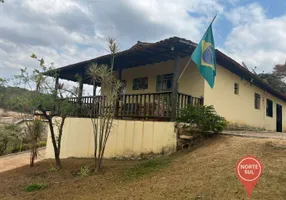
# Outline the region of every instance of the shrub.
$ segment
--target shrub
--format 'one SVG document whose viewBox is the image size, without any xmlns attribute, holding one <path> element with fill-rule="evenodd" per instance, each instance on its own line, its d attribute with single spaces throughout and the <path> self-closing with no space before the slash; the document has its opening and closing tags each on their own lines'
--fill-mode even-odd
<svg viewBox="0 0 286 200">
<path fill-rule="evenodd" d="M 60 169 L 61 168 L 55 167 L 51 167 L 49 170 L 49 172 L 58 172 Z"/>
<path fill-rule="evenodd" d="M 34 165 L 34 160 L 37 158 L 38 154 L 38 149 L 40 145 L 40 141 L 42 141 L 42 136 L 46 130 L 46 127 L 42 121 L 36 119 L 29 123 L 26 123 L 26 124 L 28 128 L 28 132 L 27 130 L 29 141 L 31 153 L 30 156 L 30 167 Z"/>
<path fill-rule="evenodd" d="M 30 149 L 30 145 L 28 144 L 23 144 L 21 147 L 21 151 L 25 151 Z"/>
<path fill-rule="evenodd" d="M 20 152 L 20 146 L 19 145 L 12 147 L 11 152 L 11 153 L 15 153 Z"/>
<path fill-rule="evenodd" d="M 78 175 L 83 176 L 81 177 L 88 176 L 90 175 L 92 171 L 89 167 L 90 166 L 85 165 L 84 167 L 83 165 L 78 173 Z"/>
<path fill-rule="evenodd" d="M 20 136 L 22 133 L 22 129 L 20 126 L 13 124 L 2 124 L 4 125 L 0 125 L 0 155 L 4 155 L 3 154 L 8 152 L 8 149 L 10 149 L 19 144 L 20 140 Z M 17 151 L 19 151 L 18 149 Z"/>
<path fill-rule="evenodd" d="M 224 130 L 227 126 L 227 121 L 222 117 L 217 114 L 214 109 L 213 106 L 191 106 L 189 107 L 181 110 L 181 113 L 179 119 L 178 117 L 178 122 L 180 122 L 187 123 L 189 130 L 195 132 L 195 131 L 199 131 L 205 133 L 218 133 Z"/>
<path fill-rule="evenodd" d="M 11 148 L 10 152 L 11 150 L 11 153 L 15 153 L 25 151 L 30 149 L 30 146 L 28 144 L 24 144 L 20 145 L 21 144 L 16 144 Z"/>
<path fill-rule="evenodd" d="M 46 146 L 46 141 L 40 141 L 39 146 L 42 147 Z"/>
<path fill-rule="evenodd" d="M 46 188 L 49 186 L 46 184 L 42 184 L 38 183 L 36 184 L 31 184 L 25 187 L 24 190 L 27 192 L 31 192 L 41 190 Z"/>
<path fill-rule="evenodd" d="M 50 172 L 58 172 L 60 169 L 61 168 L 55 167 L 50 163 L 49 173 Z"/>
</svg>

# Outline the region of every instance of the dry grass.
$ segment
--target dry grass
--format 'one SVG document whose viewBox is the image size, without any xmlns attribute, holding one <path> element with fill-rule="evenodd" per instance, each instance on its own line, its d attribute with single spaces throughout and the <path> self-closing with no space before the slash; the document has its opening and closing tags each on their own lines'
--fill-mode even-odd
<svg viewBox="0 0 286 200">
<path fill-rule="evenodd" d="M 22 113 L 11 111 L 4 109 L 0 108 L 0 123 L 12 123 L 16 122 L 16 121 L 24 118 L 24 114 Z M 29 117 L 29 118 L 33 116 L 31 115 L 27 116 Z"/>
<path fill-rule="evenodd" d="M 1 109 L 0 107 L 0 116 L 3 117 L 8 117 L 17 118 L 21 118 L 22 114 L 17 112 L 11 111 L 5 109 Z"/>
<path fill-rule="evenodd" d="M 92 159 L 69 159 L 63 160 L 63 165 L 64 169 L 57 172 L 50 172 L 52 160 L 48 160 L 37 163 L 35 168 L 31 168 L 25 167 L 6 172 L 0 174 L 0 199 L 66 199 L 70 200 L 75 199 L 179 199 L 227 200 L 248 199 L 245 190 L 235 175 L 235 166 L 240 157 L 247 155 L 251 155 L 259 157 L 264 167 L 264 172 L 252 194 L 252 200 L 281 200 L 286 198 L 286 190 L 285 186 L 286 180 L 286 143 L 280 140 L 256 139 L 224 136 L 211 139 L 205 142 L 204 145 L 190 152 L 178 153 L 167 158 L 163 158 L 155 161 L 126 161 L 106 160 L 104 163 L 105 168 L 102 174 L 82 177 L 74 174 L 83 166 L 92 164 Z M 42 190 L 27 193 L 23 189 L 31 184 L 37 183 L 46 184 L 48 187 Z M 131 174 L 131 179 L 125 180 Z"/>
</svg>

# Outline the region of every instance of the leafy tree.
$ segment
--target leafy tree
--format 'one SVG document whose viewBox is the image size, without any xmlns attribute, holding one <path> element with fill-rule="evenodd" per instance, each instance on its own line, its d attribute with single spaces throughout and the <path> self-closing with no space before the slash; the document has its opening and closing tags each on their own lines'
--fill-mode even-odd
<svg viewBox="0 0 286 200">
<path fill-rule="evenodd" d="M 286 62 L 283 64 L 277 64 L 274 66 L 274 70 L 273 72 L 274 74 L 282 79 L 286 77 Z"/>
<path fill-rule="evenodd" d="M 69 88 L 62 85 L 56 89 L 53 85 L 55 85 L 55 79 L 57 78 L 57 74 L 55 70 L 53 76 L 49 77 L 42 75 L 48 71 L 52 72 L 53 67 L 53 63 L 48 68 L 46 65 L 44 59 L 38 59 L 36 55 L 33 54 L 31 57 L 39 62 L 41 68 L 35 70 L 31 73 L 28 72 L 27 68 L 21 70 L 19 75 L 15 75 L 13 80 L 15 85 L 27 88 L 30 92 L 21 95 L 17 100 L 10 103 L 12 106 L 16 103 L 24 110 L 23 114 L 23 118 L 27 120 L 27 119 L 31 118 L 31 114 L 36 110 L 39 110 L 46 120 L 47 120 L 52 140 L 54 151 L 56 166 L 59 170 L 62 166 L 61 165 L 60 158 L 61 142 L 63 131 L 64 124 L 67 117 L 74 112 L 73 104 L 64 99 L 59 99 L 58 97 L 62 98 L 64 97 L 73 97 L 76 95 L 75 88 Z M 29 134 L 33 134 L 33 129 L 32 132 Z"/>
<path fill-rule="evenodd" d="M 94 140 L 94 153 L 95 167 L 97 172 L 99 172 L 101 168 L 102 164 L 102 160 L 104 156 L 105 149 L 111 130 L 113 126 L 113 121 L 115 116 L 116 110 L 116 106 L 119 93 L 122 86 L 121 82 L 117 80 L 113 73 L 114 61 L 115 55 L 118 50 L 118 47 L 114 39 L 108 39 L 109 44 L 108 46 L 111 53 L 111 65 L 101 65 L 93 64 L 88 68 L 88 73 L 92 80 L 94 87 L 96 82 L 100 82 L 101 86 L 101 96 L 99 102 L 94 102 L 90 111 L 90 115 L 93 126 Z"/>
<path fill-rule="evenodd" d="M 6 79 L 2 78 L 0 78 L 0 87 L 3 87 L 7 81 Z"/>
<path fill-rule="evenodd" d="M 283 80 L 283 79 L 282 75 L 277 74 L 279 73 L 273 72 L 275 73 L 264 73 L 258 74 L 258 77 L 268 84 L 273 88 L 282 93 L 286 94 L 286 84 Z"/>
<path fill-rule="evenodd" d="M 273 72 L 269 73 L 263 73 L 257 74 L 259 78 L 265 82 L 273 88 L 278 91 L 284 94 L 286 94 L 286 85 L 285 81 L 286 75 L 286 61 L 285 64 L 276 64 L 273 69 Z"/>
</svg>

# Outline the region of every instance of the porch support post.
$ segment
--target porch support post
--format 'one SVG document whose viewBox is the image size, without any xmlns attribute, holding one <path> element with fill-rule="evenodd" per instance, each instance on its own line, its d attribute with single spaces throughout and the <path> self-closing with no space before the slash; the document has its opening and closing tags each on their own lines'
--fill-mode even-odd
<svg viewBox="0 0 286 200">
<path fill-rule="evenodd" d="M 117 78 L 120 82 L 122 79 L 122 69 L 118 69 L 117 72 Z"/>
<path fill-rule="evenodd" d="M 93 96 L 96 96 L 96 92 L 97 86 L 95 84 L 93 87 Z"/>
<path fill-rule="evenodd" d="M 78 115 L 82 113 L 80 113 L 81 109 L 81 101 L 83 90 L 83 77 L 82 75 L 79 81 L 79 88 L 78 92 L 77 105 L 78 106 L 77 113 Z"/>
<path fill-rule="evenodd" d="M 79 102 L 82 96 L 83 90 L 83 82 L 82 79 L 79 83 L 78 97 L 78 100 Z"/>
<path fill-rule="evenodd" d="M 57 75 L 55 78 L 55 90 L 53 96 L 54 94 L 54 101 L 56 102 L 58 97 L 57 95 L 58 95 L 59 82 L 59 78 Z M 58 104 L 56 103 L 52 106 L 52 107 L 53 110 L 51 111 L 56 113 L 58 110 L 58 106 L 55 106 Z"/>
<path fill-rule="evenodd" d="M 177 54 L 174 66 L 173 75 L 174 73 L 173 79 L 172 96 L 172 106 L 171 117 L 171 121 L 175 121 L 176 119 L 177 111 L 177 107 L 178 91 L 178 84 L 179 72 L 179 68 L 180 56 L 181 55 Z"/>
<path fill-rule="evenodd" d="M 55 98 L 57 98 L 58 89 L 59 81 L 59 77 L 57 76 L 55 80 Z"/>
<path fill-rule="evenodd" d="M 119 107 L 120 95 L 121 95 L 120 90 L 117 95 L 118 95 L 116 102 L 115 113 L 115 118 L 118 118 Z M 122 79 L 122 69 L 118 69 L 117 72 L 117 80 L 121 81 Z"/>
</svg>

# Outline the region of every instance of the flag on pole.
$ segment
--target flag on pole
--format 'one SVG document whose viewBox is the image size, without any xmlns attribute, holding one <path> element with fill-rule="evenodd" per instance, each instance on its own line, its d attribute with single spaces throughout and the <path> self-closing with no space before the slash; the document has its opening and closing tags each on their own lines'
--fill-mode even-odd
<svg viewBox="0 0 286 200">
<path fill-rule="evenodd" d="M 191 59 L 195 62 L 199 69 L 200 73 L 205 79 L 208 83 L 211 88 L 215 87 L 214 86 L 216 73 L 216 62 L 215 47 L 212 29 L 212 22 L 213 22 L 215 18 L 214 18 L 201 40 L 194 51 L 191 56 Z"/>
</svg>

